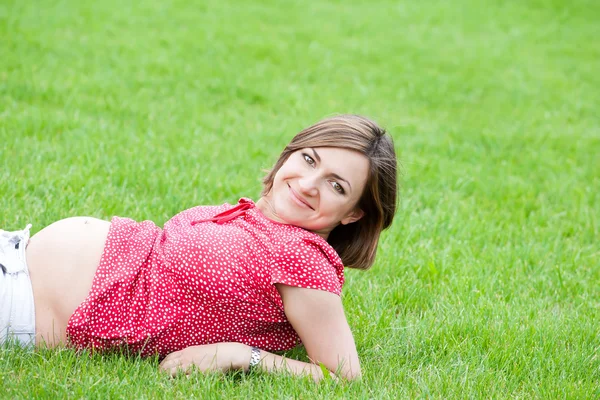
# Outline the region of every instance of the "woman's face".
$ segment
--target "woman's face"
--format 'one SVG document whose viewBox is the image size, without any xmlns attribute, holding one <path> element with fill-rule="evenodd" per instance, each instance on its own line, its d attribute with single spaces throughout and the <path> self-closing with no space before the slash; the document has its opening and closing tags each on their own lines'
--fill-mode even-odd
<svg viewBox="0 0 600 400">
<path fill-rule="evenodd" d="M 355 222 L 363 216 L 363 211 L 357 208 L 357 204 L 363 192 L 368 177 L 369 161 L 367 157 L 356 151 L 346 149 L 325 147 L 300 149 L 292 154 L 275 175 L 271 191 L 263 198 L 268 205 L 260 208 L 264 214 L 275 221 L 298 226 L 316 233 L 325 238 L 337 225 Z"/>
</svg>

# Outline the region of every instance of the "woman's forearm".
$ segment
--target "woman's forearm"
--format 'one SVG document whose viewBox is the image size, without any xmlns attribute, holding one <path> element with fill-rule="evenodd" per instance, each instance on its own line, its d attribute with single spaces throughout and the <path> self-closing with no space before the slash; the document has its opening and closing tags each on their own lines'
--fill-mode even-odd
<svg viewBox="0 0 600 400">
<path fill-rule="evenodd" d="M 222 371 L 243 370 L 247 372 L 250 368 L 250 363 L 252 352 L 252 347 L 241 343 L 233 342 L 225 342 L 206 345 L 191 346 L 167 355 L 160 364 L 160 368 L 174 376 L 180 372 L 188 373 L 193 365 L 203 371 Z M 303 362 L 260 350 L 260 361 L 254 368 L 268 373 L 287 372 L 297 376 L 311 376 L 316 382 L 324 378 L 323 369 L 327 374 L 327 370 L 316 364 Z M 340 378 L 353 379 L 360 377 L 360 369 L 355 370 L 341 368 Z M 329 370 L 330 377 L 337 380 L 337 376 Z"/>
</svg>

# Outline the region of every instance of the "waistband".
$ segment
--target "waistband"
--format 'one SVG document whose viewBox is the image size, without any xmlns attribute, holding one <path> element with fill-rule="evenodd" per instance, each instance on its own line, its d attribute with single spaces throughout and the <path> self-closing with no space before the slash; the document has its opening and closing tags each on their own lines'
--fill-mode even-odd
<svg viewBox="0 0 600 400">
<path fill-rule="evenodd" d="M 0 269 L 2 273 L 13 273 L 22 272 L 29 273 L 26 261 L 26 257 L 25 250 L 30 238 L 30 229 L 32 225 L 28 224 L 23 230 L 13 231 L 8 231 L 0 230 Z"/>
</svg>

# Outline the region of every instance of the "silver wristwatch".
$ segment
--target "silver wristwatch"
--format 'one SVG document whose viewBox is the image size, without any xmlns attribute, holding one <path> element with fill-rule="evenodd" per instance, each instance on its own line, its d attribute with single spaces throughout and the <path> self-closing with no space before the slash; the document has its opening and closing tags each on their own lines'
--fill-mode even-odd
<svg viewBox="0 0 600 400">
<path fill-rule="evenodd" d="M 261 359 L 261 353 L 260 349 L 256 347 L 252 347 L 251 350 L 251 354 L 248 371 L 251 371 L 260 363 Z"/>
</svg>

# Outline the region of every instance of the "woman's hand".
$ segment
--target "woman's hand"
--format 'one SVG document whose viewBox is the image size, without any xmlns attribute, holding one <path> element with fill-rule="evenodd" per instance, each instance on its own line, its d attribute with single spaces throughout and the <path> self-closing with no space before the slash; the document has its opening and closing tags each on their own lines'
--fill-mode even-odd
<svg viewBox="0 0 600 400">
<path fill-rule="evenodd" d="M 193 365 L 202 372 L 213 371 L 217 371 L 226 372 L 233 369 L 239 369 L 247 367 L 248 361 L 250 358 L 250 347 L 240 343 L 227 342 L 207 345 L 191 346 L 181 350 L 169 354 L 161 363 L 159 368 L 174 377 L 179 372 L 189 373 Z"/>
</svg>

